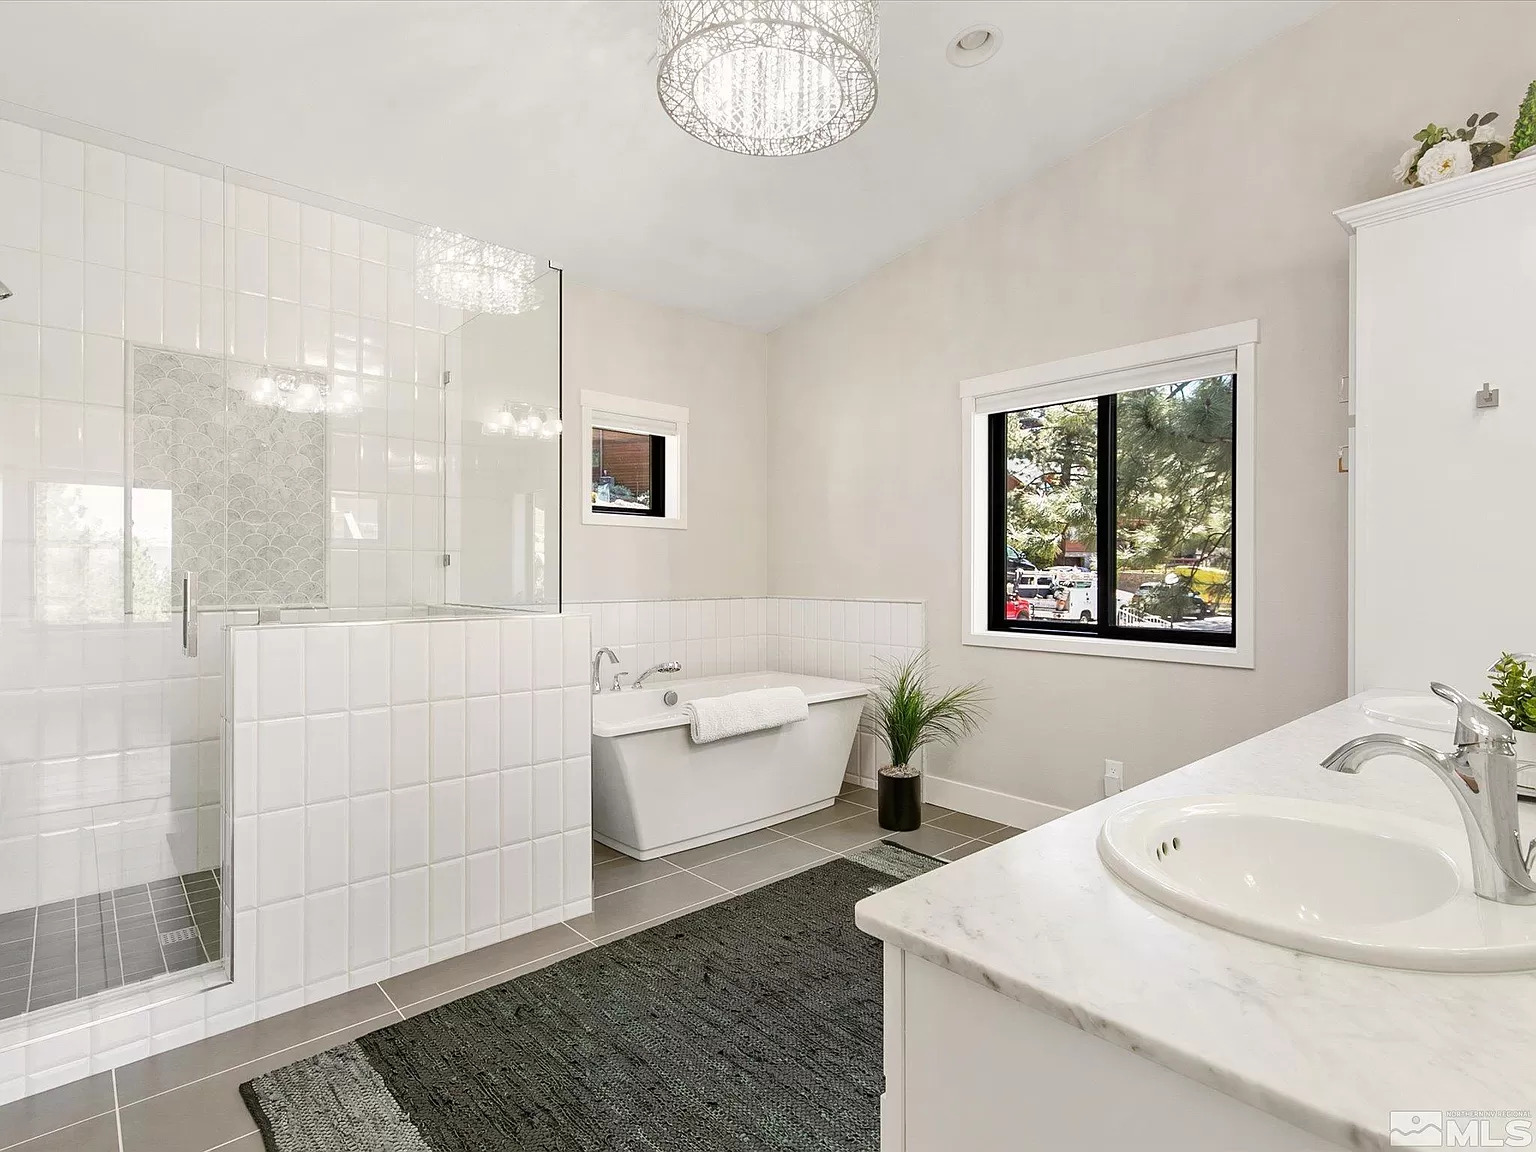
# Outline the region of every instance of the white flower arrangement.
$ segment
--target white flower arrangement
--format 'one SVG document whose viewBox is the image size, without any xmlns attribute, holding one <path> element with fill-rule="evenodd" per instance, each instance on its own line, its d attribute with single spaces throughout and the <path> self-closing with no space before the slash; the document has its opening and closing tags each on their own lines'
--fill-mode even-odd
<svg viewBox="0 0 1536 1152">
<path fill-rule="evenodd" d="M 1411 187 L 1429 185 L 1489 167 L 1504 157 L 1505 145 L 1497 139 L 1492 125 L 1498 114 L 1489 112 L 1469 116 L 1464 127 L 1452 130 L 1431 123 L 1414 136 L 1415 144 L 1403 154 L 1393 171 L 1394 180 Z"/>
<path fill-rule="evenodd" d="M 1474 162 L 1470 146 L 1467 141 L 1451 139 L 1443 141 L 1427 149 L 1417 162 L 1417 174 L 1420 184 L 1429 185 L 1469 173 L 1473 170 Z"/>
</svg>

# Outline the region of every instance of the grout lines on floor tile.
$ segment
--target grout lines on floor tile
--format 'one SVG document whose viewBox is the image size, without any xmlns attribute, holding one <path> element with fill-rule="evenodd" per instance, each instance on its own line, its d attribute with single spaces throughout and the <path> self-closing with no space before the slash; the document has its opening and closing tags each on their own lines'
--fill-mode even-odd
<svg viewBox="0 0 1536 1152">
<path fill-rule="evenodd" d="M 33 909 L 33 924 L 30 955 L 28 965 L 28 980 L 26 1006 L 23 1011 L 27 1010 L 31 1004 L 33 980 L 36 968 L 36 955 L 38 935 L 38 919 L 41 907 Z"/>
<path fill-rule="evenodd" d="M 404 1016 L 391 1000 L 391 1011 L 340 1026 L 307 1038 L 284 1044 L 277 1048 L 241 1059 L 235 1063 L 199 1070 L 199 1074 L 186 1080 L 148 1093 L 131 1101 L 118 1109 L 120 1115 L 123 1108 L 133 1109 L 164 1096 L 201 1084 L 245 1067 L 266 1062 L 272 1059 L 351 1032 L 361 1035 L 403 1020 Z M 322 1051 L 337 1045 L 329 1044 L 315 1050 Z M 361 989 L 379 985 L 360 985 Z M 361 1027 L 366 1032 L 354 1032 Z"/>
<path fill-rule="evenodd" d="M 118 1145 L 118 1152 L 124 1152 L 121 1116 L 121 1107 L 118 1094 L 117 1077 L 117 1071 L 114 1067 L 111 1071 L 113 1096 L 113 1113 Z"/>
<path fill-rule="evenodd" d="M 230 1148 L 242 1142 L 250 1139 L 253 1133 L 246 1133 L 222 1142 L 204 1151 L 207 1152 L 220 1152 L 220 1150 Z"/>
<path fill-rule="evenodd" d="M 383 986 L 383 982 L 379 982 L 375 985 L 389 1003 L 395 1014 L 403 1020 L 404 1015 L 400 1007 L 389 993 Z"/>
</svg>

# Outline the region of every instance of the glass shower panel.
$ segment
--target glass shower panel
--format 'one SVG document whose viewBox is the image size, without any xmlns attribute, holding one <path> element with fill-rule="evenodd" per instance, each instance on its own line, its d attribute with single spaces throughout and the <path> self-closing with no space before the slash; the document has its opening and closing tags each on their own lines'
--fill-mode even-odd
<svg viewBox="0 0 1536 1152">
<path fill-rule="evenodd" d="M 447 602 L 472 606 L 558 611 L 560 603 L 560 465 L 562 440 L 560 354 L 561 272 L 552 268 L 537 280 L 538 307 L 518 314 L 476 314 L 447 337 L 447 478 L 444 510 Z"/>
<path fill-rule="evenodd" d="M 0 1048 L 77 1023 L 81 1001 L 125 987 L 174 990 L 170 975 L 197 969 L 201 987 L 227 950 L 220 906 L 222 662 L 217 642 L 192 659 L 182 649 L 178 571 L 194 538 L 223 539 L 225 514 L 202 491 L 225 483 L 225 185 L 219 168 L 190 159 L 171 163 L 9 123 L 7 137 L 39 162 L 16 173 L 45 223 L 30 234 L 32 247 L 0 249 L 0 278 L 16 291 L 0 304 Z M 192 415 L 158 387 L 203 377 L 210 400 L 205 414 Z M 203 580 L 217 583 L 228 569 L 215 562 Z M 199 437 L 205 449 L 196 460 L 182 450 Z"/>
</svg>

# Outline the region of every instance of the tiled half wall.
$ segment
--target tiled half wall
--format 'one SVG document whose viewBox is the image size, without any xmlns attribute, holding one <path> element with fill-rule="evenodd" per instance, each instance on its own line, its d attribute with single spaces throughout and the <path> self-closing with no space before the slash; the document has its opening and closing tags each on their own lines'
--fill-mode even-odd
<svg viewBox="0 0 1536 1152">
<path fill-rule="evenodd" d="M 883 662 L 908 659 L 926 645 L 925 605 L 920 601 L 838 600 L 780 597 L 613 601 L 569 604 L 564 612 L 592 618 L 592 651 L 606 645 L 619 656 L 619 668 L 635 675 L 656 663 L 677 659 L 684 678 L 762 671 L 786 671 L 833 678 L 871 681 Z M 860 730 L 845 773 L 849 779 L 873 785 L 883 749 L 872 734 Z M 611 681 L 615 667 L 605 660 L 603 675 L 605 689 Z"/>
<path fill-rule="evenodd" d="M 198 975 L 208 990 L 187 995 L 156 986 L 122 993 L 110 1002 L 51 1008 L 47 1020 L 0 1023 L 0 1102 L 16 1099 L 585 912 L 591 908 L 589 620 L 582 616 L 498 616 L 473 619 L 442 618 L 232 627 L 228 629 L 227 682 L 224 784 L 233 803 L 221 835 L 233 839 L 222 917 L 233 924 L 232 982 L 209 970 Z"/>
<path fill-rule="evenodd" d="M 583 616 L 547 616 L 235 627 L 230 634 L 232 896 L 236 973 L 258 1018 L 590 911 L 590 692 L 587 684 L 588 622 Z"/>
</svg>

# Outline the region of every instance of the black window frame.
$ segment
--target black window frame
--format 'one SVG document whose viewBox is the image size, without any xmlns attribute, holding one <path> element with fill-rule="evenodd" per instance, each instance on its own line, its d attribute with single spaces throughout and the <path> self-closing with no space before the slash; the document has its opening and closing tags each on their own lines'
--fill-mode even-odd
<svg viewBox="0 0 1536 1152">
<path fill-rule="evenodd" d="M 650 449 L 651 505 L 647 508 L 621 508 L 597 503 L 591 500 L 592 482 L 588 477 L 588 501 L 593 512 L 607 515 L 648 518 L 665 518 L 667 514 L 666 501 L 666 436 L 662 434 L 637 432 L 621 428 L 610 428 L 595 423 L 592 428 L 593 435 L 605 432 L 615 432 L 627 435 L 645 435 L 649 437 Z M 589 469 L 593 446 L 590 442 L 587 446 Z"/>
<path fill-rule="evenodd" d="M 1236 371 L 1211 375 L 1232 375 L 1233 422 L 1231 544 L 1233 582 L 1230 593 L 1233 627 L 1227 632 L 1125 626 L 1118 624 L 1117 581 L 1117 525 L 1118 439 L 1117 418 L 1119 393 L 1083 398 L 1098 403 L 1096 466 L 1096 543 L 1098 550 L 1096 619 L 1092 623 L 1070 620 L 1009 620 L 1006 616 L 1006 480 L 1006 419 L 1030 408 L 1011 409 L 987 415 L 987 630 L 994 632 L 1057 635 L 1235 650 L 1238 645 L 1239 596 L 1246 592 L 1237 586 L 1239 526 L 1238 395 L 1241 381 Z M 1037 407 L 1055 407 L 1055 402 Z"/>
</svg>

